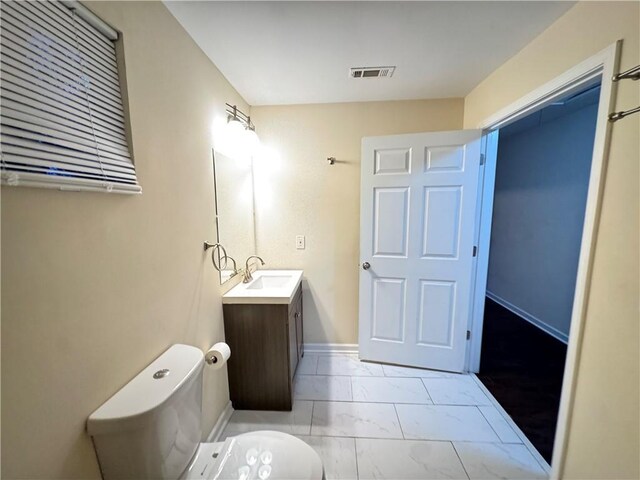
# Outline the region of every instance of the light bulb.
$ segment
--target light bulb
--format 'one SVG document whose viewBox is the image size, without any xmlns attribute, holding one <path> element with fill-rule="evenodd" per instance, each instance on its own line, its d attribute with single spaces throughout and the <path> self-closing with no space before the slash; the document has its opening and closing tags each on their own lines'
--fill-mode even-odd
<svg viewBox="0 0 640 480">
<path fill-rule="evenodd" d="M 244 133 L 244 126 L 238 119 L 234 119 L 228 122 L 227 135 L 230 136 L 232 141 L 240 141 L 240 140 Z"/>
<path fill-rule="evenodd" d="M 249 156 L 254 156 L 257 152 L 259 145 L 259 138 L 254 130 L 246 129 L 243 137 L 243 142 L 245 146 L 246 151 Z"/>
<path fill-rule="evenodd" d="M 219 146 L 220 151 L 231 158 L 236 158 L 241 155 L 241 150 L 243 149 L 244 137 L 244 133 L 245 131 L 244 126 L 237 118 L 233 118 L 228 121 L 224 130 L 223 137 L 220 139 Z"/>
</svg>

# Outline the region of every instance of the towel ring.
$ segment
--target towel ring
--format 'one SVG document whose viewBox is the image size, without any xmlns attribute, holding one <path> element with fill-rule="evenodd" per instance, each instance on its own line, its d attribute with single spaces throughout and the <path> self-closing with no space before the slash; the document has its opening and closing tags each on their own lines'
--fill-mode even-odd
<svg viewBox="0 0 640 480">
<path fill-rule="evenodd" d="M 210 248 L 212 249 L 211 256 L 212 263 L 215 269 L 220 272 L 225 269 L 226 269 L 228 261 L 228 256 L 226 250 L 222 244 L 218 243 L 212 244 L 204 241 L 204 248 L 205 252 Z M 224 259 L 224 265 L 215 260 L 217 256 L 220 262 Z M 224 255 L 216 255 L 220 249 Z"/>
</svg>

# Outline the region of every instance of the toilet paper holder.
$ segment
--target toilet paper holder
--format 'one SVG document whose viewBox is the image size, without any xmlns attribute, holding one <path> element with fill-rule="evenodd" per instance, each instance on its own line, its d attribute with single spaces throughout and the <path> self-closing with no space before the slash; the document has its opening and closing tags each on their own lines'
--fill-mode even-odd
<svg viewBox="0 0 640 480">
<path fill-rule="evenodd" d="M 218 342 L 210 347 L 205 353 L 204 357 L 206 364 L 217 370 L 218 369 L 222 368 L 230 357 L 231 353 L 230 348 L 226 343 L 222 342 Z"/>
</svg>

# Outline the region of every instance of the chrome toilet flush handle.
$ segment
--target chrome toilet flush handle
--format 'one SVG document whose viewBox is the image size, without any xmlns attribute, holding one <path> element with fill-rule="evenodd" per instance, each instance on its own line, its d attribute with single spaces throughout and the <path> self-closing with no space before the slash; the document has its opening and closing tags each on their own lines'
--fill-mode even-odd
<svg viewBox="0 0 640 480">
<path fill-rule="evenodd" d="M 156 379 L 160 379 L 165 377 L 169 375 L 170 371 L 170 370 L 165 368 L 157 371 L 153 374 L 153 378 Z"/>
</svg>

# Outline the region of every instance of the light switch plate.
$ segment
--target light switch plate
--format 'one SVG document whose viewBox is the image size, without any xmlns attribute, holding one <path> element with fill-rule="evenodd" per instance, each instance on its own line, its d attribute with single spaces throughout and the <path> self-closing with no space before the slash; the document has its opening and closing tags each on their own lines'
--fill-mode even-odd
<svg viewBox="0 0 640 480">
<path fill-rule="evenodd" d="M 296 238 L 296 249 L 305 249 L 305 236 L 303 235 L 297 235 Z"/>
</svg>

